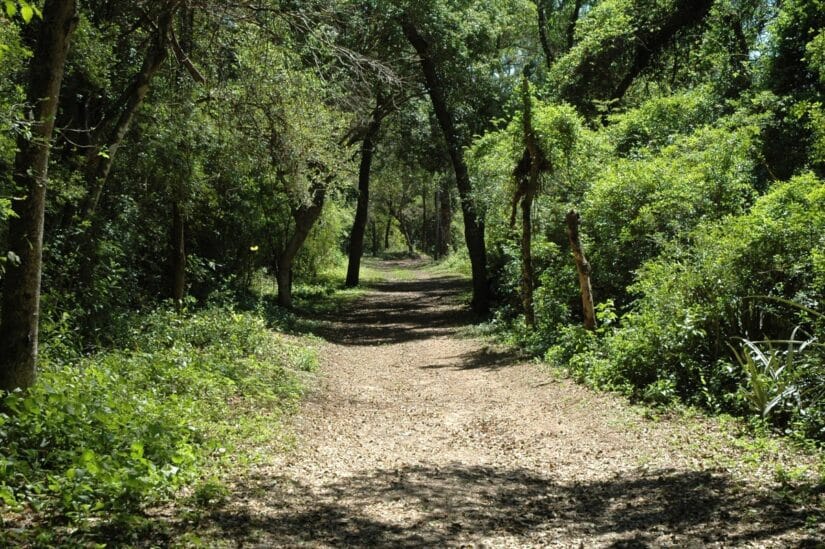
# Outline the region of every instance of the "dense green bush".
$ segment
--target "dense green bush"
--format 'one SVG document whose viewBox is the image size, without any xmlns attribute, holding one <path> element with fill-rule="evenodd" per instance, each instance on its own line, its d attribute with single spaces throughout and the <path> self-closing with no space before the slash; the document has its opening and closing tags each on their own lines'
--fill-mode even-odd
<svg viewBox="0 0 825 549">
<path fill-rule="evenodd" d="M 132 319 L 130 330 L 120 335 L 122 350 L 105 352 L 81 358 L 72 357 L 58 329 L 48 335 L 38 384 L 26 394 L 16 393 L 4 397 L 0 417 L 0 498 L 6 506 L 78 519 L 96 513 L 134 510 L 138 505 L 162 499 L 209 471 L 208 462 L 232 456 L 237 445 L 274 429 L 280 413 L 300 396 L 302 383 L 298 371 L 311 369 L 315 363 L 312 351 L 289 342 L 266 329 L 261 318 L 223 308 L 214 308 L 191 314 L 162 309 Z M 239 457 L 250 454 L 249 448 L 239 452 Z"/>
<path fill-rule="evenodd" d="M 788 340 L 798 324 L 811 334 L 823 328 L 793 308 L 782 304 L 782 300 L 816 308 L 822 300 L 822 251 L 825 247 L 825 183 L 809 173 L 776 185 L 764 196 L 759 198 L 749 212 L 699 224 L 686 242 L 671 241 L 661 255 L 642 265 L 637 282 L 629 288 L 637 298 L 629 312 L 622 316 L 620 326 L 606 332 L 600 349 L 589 347 L 582 353 L 554 349 L 554 356 L 568 357 L 579 375 L 599 385 L 627 390 L 641 397 L 657 399 L 663 392 L 690 402 L 734 410 L 743 404 L 737 390 L 747 380 L 738 365 L 734 366 L 729 347 L 739 336 L 754 340 Z M 784 418 L 804 422 L 807 433 L 821 437 L 821 417 L 811 409 L 823 407 L 821 401 L 808 403 L 807 417 Z M 797 365 L 794 375 L 808 385 L 815 384 L 822 365 L 813 360 Z"/>
<path fill-rule="evenodd" d="M 635 271 L 647 260 L 656 256 L 666 242 L 686 234 L 700 223 L 744 211 L 754 196 L 754 161 L 758 130 L 755 126 L 743 126 L 734 130 L 705 126 L 688 135 L 668 136 L 672 143 L 655 152 L 643 147 L 632 158 L 620 159 L 606 166 L 585 196 L 582 214 L 584 228 L 591 241 L 588 246 L 593 267 L 594 290 L 597 296 L 610 296 L 623 306 L 629 300 L 625 289 L 633 282 Z M 628 125 L 636 118 L 626 119 L 621 124 Z"/>
</svg>

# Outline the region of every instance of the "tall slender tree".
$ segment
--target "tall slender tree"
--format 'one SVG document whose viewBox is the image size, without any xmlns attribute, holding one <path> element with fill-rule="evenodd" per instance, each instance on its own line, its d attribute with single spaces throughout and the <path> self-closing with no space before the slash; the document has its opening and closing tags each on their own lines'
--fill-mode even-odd
<svg viewBox="0 0 825 549">
<path fill-rule="evenodd" d="M 18 151 L 15 158 L 14 183 L 26 196 L 14 203 L 15 218 L 10 221 L 8 241 L 10 250 L 18 259 L 8 269 L 4 283 L 0 324 L 0 389 L 11 390 L 32 386 L 36 376 L 45 205 L 51 144 L 61 85 L 71 37 L 77 23 L 77 6 L 75 0 L 47 0 L 42 11 L 43 16 L 29 69 L 27 89 L 27 102 L 30 108 L 31 136 L 21 136 L 18 142 Z"/>
<path fill-rule="evenodd" d="M 445 87 L 439 72 L 437 62 L 432 53 L 430 44 L 420 32 L 411 18 L 404 16 L 400 21 L 403 30 L 410 43 L 418 54 L 427 88 L 438 121 L 443 133 L 455 174 L 456 184 L 459 192 L 464 219 L 465 237 L 471 263 L 473 292 L 472 307 L 476 313 L 484 314 L 489 310 L 490 300 L 483 218 L 478 214 L 472 195 L 472 189 L 466 163 L 463 157 L 463 151 L 455 125 L 453 114 L 448 103 Z"/>
</svg>

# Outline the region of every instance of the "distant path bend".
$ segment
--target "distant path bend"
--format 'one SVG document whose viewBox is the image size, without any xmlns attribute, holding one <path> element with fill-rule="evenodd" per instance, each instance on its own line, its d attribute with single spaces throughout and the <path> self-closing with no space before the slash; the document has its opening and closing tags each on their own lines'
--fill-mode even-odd
<svg viewBox="0 0 825 549">
<path fill-rule="evenodd" d="M 806 509 L 796 509 L 753 487 L 757 481 L 718 466 L 719 459 L 707 447 L 726 448 L 722 434 L 694 420 L 649 421 L 619 398 L 591 391 L 481 341 L 460 337 L 457 330 L 471 321 L 459 298 L 468 285 L 464 280 L 423 273 L 415 262 L 383 263 L 386 273 L 404 273 L 403 278 L 377 284 L 345 313 L 324 322 L 319 334 L 326 339 L 320 385 L 293 421 L 298 447 L 237 482 L 235 500 L 212 516 L 209 537 L 239 546 L 378 547 L 662 547 L 784 546 L 812 543 L 823 531 L 804 528 Z"/>
</svg>

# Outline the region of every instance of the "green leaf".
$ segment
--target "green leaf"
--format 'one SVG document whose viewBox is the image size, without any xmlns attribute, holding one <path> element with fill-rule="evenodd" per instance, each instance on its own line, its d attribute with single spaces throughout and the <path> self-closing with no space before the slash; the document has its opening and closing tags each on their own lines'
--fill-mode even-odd
<svg viewBox="0 0 825 549">
<path fill-rule="evenodd" d="M 5 0 L 4 2 L 6 14 L 10 17 L 13 17 L 17 12 L 17 6 L 15 2 L 11 0 Z"/>
<path fill-rule="evenodd" d="M 34 15 L 34 10 L 30 5 L 26 4 L 21 7 L 21 15 L 23 19 L 26 23 L 29 23 Z"/>
<path fill-rule="evenodd" d="M 4 485 L 0 485 L 0 499 L 5 505 L 12 506 L 16 505 L 16 500 L 14 496 L 12 489 Z"/>
</svg>

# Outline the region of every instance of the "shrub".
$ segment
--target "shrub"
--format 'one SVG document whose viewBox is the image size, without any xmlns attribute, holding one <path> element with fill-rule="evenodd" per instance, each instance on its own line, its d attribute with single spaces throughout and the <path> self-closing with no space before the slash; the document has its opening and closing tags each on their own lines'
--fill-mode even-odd
<svg viewBox="0 0 825 549">
<path fill-rule="evenodd" d="M 133 319 L 131 332 L 124 336 L 123 349 L 65 361 L 46 344 L 38 384 L 28 392 L 8 394 L 2 400 L 0 419 L 0 497 L 8 507 L 31 506 L 35 511 L 66 516 L 73 520 L 104 512 L 134 510 L 139 505 L 165 498 L 200 475 L 208 460 L 231 454 L 237 445 L 271 429 L 283 410 L 301 394 L 301 383 L 295 368 L 309 369 L 314 363 L 307 349 L 290 344 L 266 329 L 261 319 L 220 307 L 192 314 L 181 314 L 166 308 Z"/>
<path fill-rule="evenodd" d="M 622 317 L 620 328 L 605 335 L 603 352 L 584 357 L 584 370 L 604 367 L 601 359 L 609 359 L 613 376 L 621 383 L 626 383 L 639 396 L 672 384 L 673 395 L 690 402 L 732 408 L 743 405 L 736 395 L 738 387 L 744 381 L 742 370 L 731 366 L 732 357 L 726 344 L 736 337 L 746 337 L 753 340 L 786 339 L 796 325 L 802 324 L 810 330 L 822 330 L 815 321 L 774 299 L 763 299 L 755 296 L 769 296 L 815 308 L 822 302 L 820 272 L 816 266 L 825 245 L 825 182 L 808 173 L 776 185 L 747 213 L 701 224 L 685 243 L 671 242 L 662 255 L 645 263 L 631 291 L 638 297 L 631 310 Z M 819 371 L 812 362 L 805 369 Z"/>
</svg>

